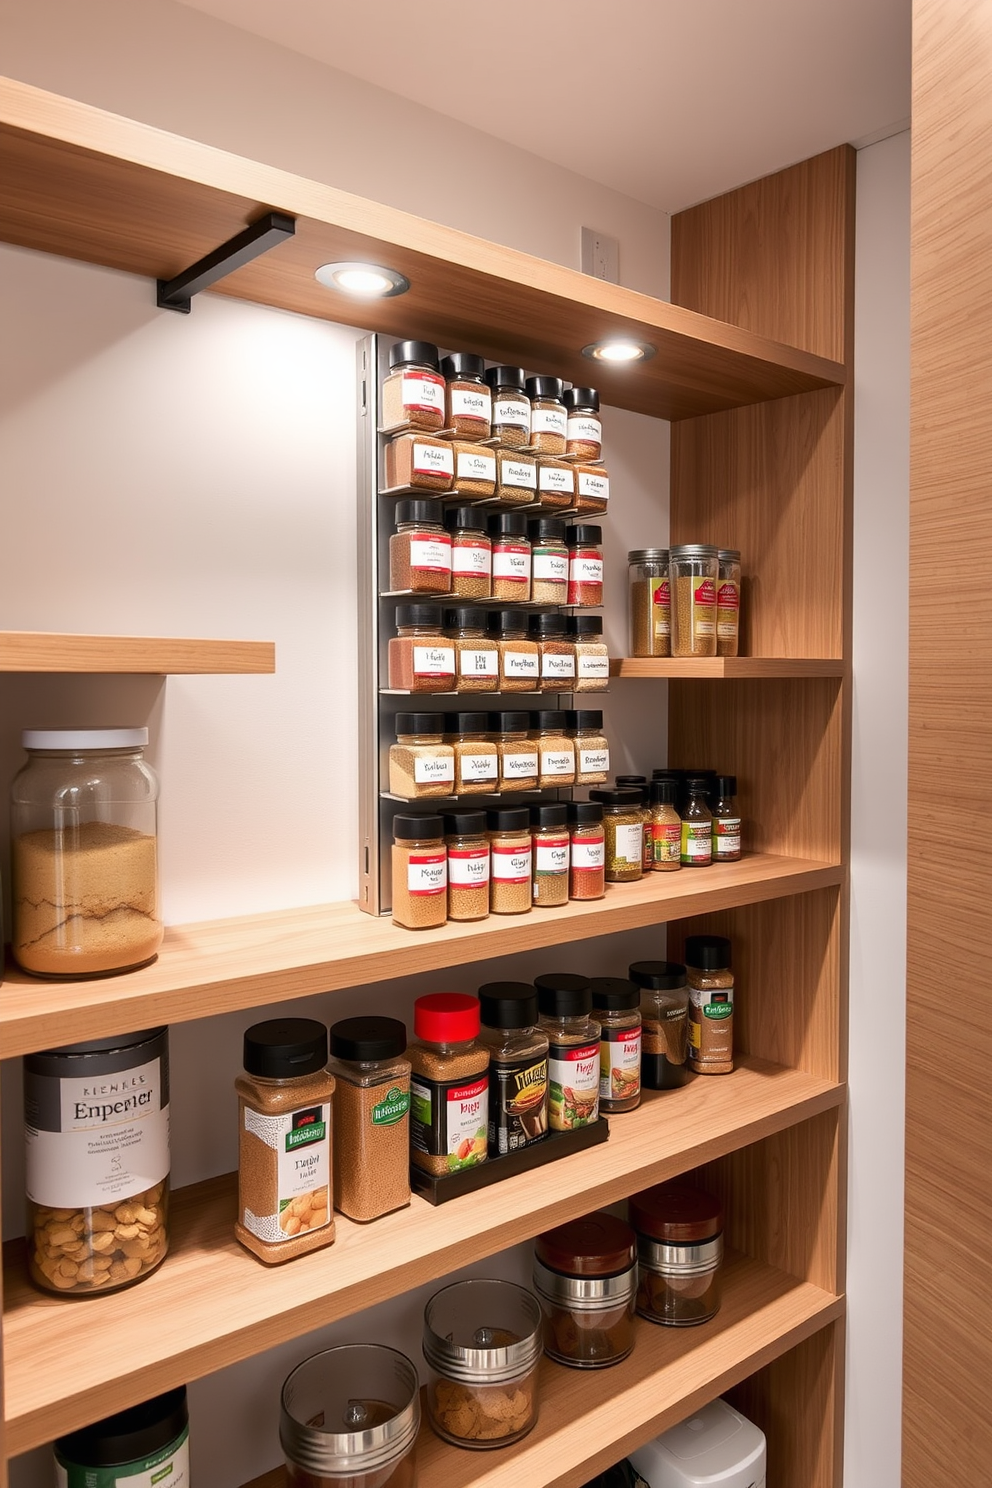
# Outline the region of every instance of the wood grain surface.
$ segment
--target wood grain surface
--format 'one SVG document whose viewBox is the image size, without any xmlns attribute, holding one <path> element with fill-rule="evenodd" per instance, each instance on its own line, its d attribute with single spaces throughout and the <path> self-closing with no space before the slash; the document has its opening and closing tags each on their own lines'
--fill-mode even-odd
<svg viewBox="0 0 992 1488">
<path fill-rule="evenodd" d="M 99 673 L 202 674 L 273 673 L 275 669 L 275 648 L 272 642 L 124 636 L 108 636 L 16 631 L 0 631 L 0 673 Z"/>
<path fill-rule="evenodd" d="M 764 1431 L 769 1442 L 767 1488 L 834 1488 L 843 1458 L 842 1380 L 845 1324 L 841 1317 L 833 1324 L 817 1332 L 726 1393 L 731 1403 Z"/>
<path fill-rule="evenodd" d="M 841 658 L 820 658 L 741 656 L 734 658 L 663 658 L 629 657 L 611 659 L 611 676 L 626 678 L 660 678 L 676 680 L 687 678 L 761 678 L 840 677 L 844 675 L 845 663 Z"/>
</svg>

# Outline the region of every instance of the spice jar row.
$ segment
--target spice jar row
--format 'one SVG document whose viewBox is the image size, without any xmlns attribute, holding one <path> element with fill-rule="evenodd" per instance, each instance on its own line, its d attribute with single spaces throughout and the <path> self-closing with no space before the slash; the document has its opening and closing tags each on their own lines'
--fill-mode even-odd
<svg viewBox="0 0 992 1488">
<path fill-rule="evenodd" d="M 457 496 L 485 506 L 528 509 L 582 515 L 605 515 L 609 509 L 610 477 L 602 462 L 574 461 L 568 457 L 534 454 L 511 447 L 495 447 L 420 433 L 402 433 L 393 438 L 384 451 L 384 497 L 411 492 L 434 498 Z"/>
<path fill-rule="evenodd" d="M 688 544 L 674 547 L 633 550 L 628 555 L 630 655 L 639 657 L 738 656 L 742 559 L 739 551 L 702 544 Z"/>
<path fill-rule="evenodd" d="M 602 802 L 607 836 L 607 881 L 632 882 L 649 872 L 665 872 L 739 861 L 742 855 L 741 824 L 736 798 L 737 784 L 736 776 L 658 769 L 650 782 L 640 775 L 617 775 L 613 788 L 591 791 L 591 798 Z"/>
<path fill-rule="evenodd" d="M 603 732 L 603 712 L 591 710 L 515 712 L 399 713 L 395 720 L 397 741 L 389 751 L 389 791 L 405 800 L 470 795 L 485 795 L 596 783 L 607 780 L 610 766 L 609 742 Z"/>
<path fill-rule="evenodd" d="M 609 659 L 601 616 L 533 613 L 517 609 L 489 610 L 464 606 L 449 610 L 425 602 L 396 606 L 395 615 L 397 635 L 389 639 L 387 654 L 387 680 L 390 691 L 425 694 L 460 692 L 600 692 L 608 689 Z"/>
<path fill-rule="evenodd" d="M 472 600 L 496 599 L 518 603 L 600 606 L 602 602 L 603 570 L 602 529 L 594 525 L 568 526 L 555 518 L 526 519 L 521 513 L 493 513 L 487 517 L 476 508 L 458 506 L 445 513 L 426 500 L 399 501 L 396 508 L 396 531 L 389 540 L 389 593 L 453 595 Z"/>
</svg>

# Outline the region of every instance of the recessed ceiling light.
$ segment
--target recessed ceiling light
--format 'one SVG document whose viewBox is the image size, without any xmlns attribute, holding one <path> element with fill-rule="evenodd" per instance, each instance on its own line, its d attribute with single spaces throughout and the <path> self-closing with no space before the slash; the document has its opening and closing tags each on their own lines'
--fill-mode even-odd
<svg viewBox="0 0 992 1488">
<path fill-rule="evenodd" d="M 358 262 L 340 262 L 322 265 L 315 272 L 315 278 L 325 287 L 356 296 L 367 298 L 389 297 L 405 293 L 411 285 L 404 275 L 395 270 L 377 265 Z"/>
<path fill-rule="evenodd" d="M 610 338 L 593 343 L 583 348 L 583 355 L 596 360 L 619 364 L 649 359 L 656 354 L 656 347 L 649 343 L 628 338 Z"/>
</svg>

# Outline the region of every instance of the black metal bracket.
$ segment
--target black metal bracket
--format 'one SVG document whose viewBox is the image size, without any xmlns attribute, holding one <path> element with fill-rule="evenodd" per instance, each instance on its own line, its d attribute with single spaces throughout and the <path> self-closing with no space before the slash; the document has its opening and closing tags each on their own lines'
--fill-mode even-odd
<svg viewBox="0 0 992 1488">
<path fill-rule="evenodd" d="M 190 314 L 191 297 L 296 233 L 296 220 L 281 212 L 270 212 L 236 236 L 194 264 L 187 270 L 168 281 L 157 280 L 157 307 Z"/>
</svg>

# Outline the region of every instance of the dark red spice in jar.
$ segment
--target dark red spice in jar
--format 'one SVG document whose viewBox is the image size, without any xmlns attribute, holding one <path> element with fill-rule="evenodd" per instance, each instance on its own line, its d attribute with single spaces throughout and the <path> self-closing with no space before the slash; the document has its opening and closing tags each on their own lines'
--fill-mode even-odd
<svg viewBox="0 0 992 1488">
<path fill-rule="evenodd" d="M 575 900 L 593 900 L 605 897 L 605 829 L 603 823 L 603 806 L 596 802 L 572 802 L 567 804 L 570 837 L 569 898 Z"/>
<path fill-rule="evenodd" d="M 483 358 L 470 353 L 454 353 L 441 359 L 440 369 L 446 380 L 446 403 L 447 425 L 459 439 L 473 441 L 489 439 L 491 431 L 492 393 L 484 380 L 485 363 Z"/>
<path fill-rule="evenodd" d="M 603 602 L 603 567 L 602 530 L 600 526 L 578 525 L 568 528 L 567 539 L 569 554 L 569 567 L 567 603 L 574 606 L 600 606 Z"/>
<path fill-rule="evenodd" d="M 414 693 L 431 693 L 455 691 L 455 649 L 442 632 L 442 612 L 439 606 L 416 603 L 396 606 L 397 635 L 389 640 L 387 655 L 388 682 L 390 689 Z"/>
<path fill-rule="evenodd" d="M 406 428 L 416 428 L 426 431 L 439 430 L 444 426 L 445 410 L 445 380 L 439 371 L 437 346 L 419 341 L 401 341 L 391 346 L 389 354 L 390 371 L 382 387 L 382 407 L 383 427 L 388 431 Z"/>
</svg>

